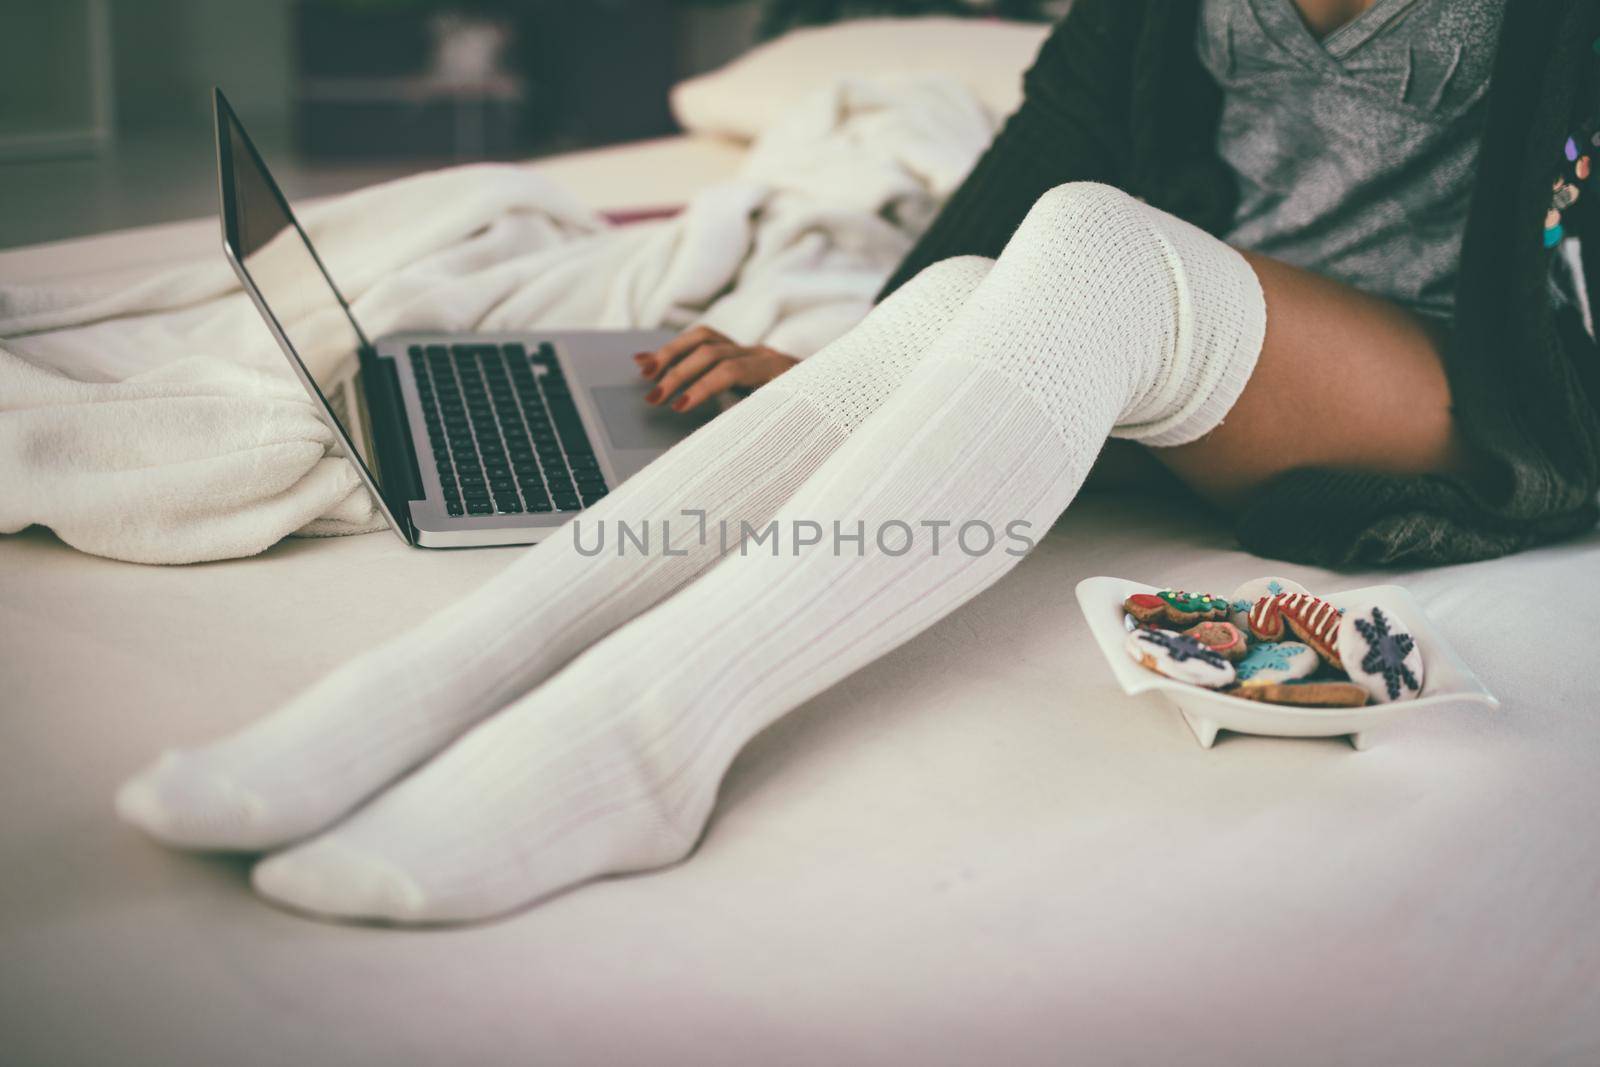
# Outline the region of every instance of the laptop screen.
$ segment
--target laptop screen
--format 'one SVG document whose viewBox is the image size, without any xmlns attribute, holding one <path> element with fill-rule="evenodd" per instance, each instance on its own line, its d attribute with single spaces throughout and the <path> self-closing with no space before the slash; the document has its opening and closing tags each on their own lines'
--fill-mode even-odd
<svg viewBox="0 0 1600 1067">
<path fill-rule="evenodd" d="M 217 102 L 217 128 L 224 234 L 228 245 L 263 307 L 263 314 L 322 397 L 350 451 L 377 487 L 379 470 L 371 440 L 359 355 L 366 341 L 242 126 L 219 92 Z"/>
</svg>

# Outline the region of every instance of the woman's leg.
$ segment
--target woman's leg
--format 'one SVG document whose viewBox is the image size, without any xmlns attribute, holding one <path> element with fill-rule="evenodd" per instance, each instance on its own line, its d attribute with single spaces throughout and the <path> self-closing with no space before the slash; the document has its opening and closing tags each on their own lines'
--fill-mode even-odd
<svg viewBox="0 0 1600 1067">
<path fill-rule="evenodd" d="M 1195 228 L 1103 185 L 1068 185 L 1042 197 L 953 323 L 907 380 L 775 515 L 777 543 L 731 555 L 671 599 L 619 630 L 333 831 L 258 865 L 254 881 L 263 894 L 296 908 L 340 916 L 410 921 L 463 920 L 493 915 L 597 874 L 655 867 L 684 856 L 700 833 L 727 765 L 749 738 L 785 711 L 919 632 L 1000 578 L 1070 502 L 1112 428 L 1136 440 L 1175 445 L 1206 433 L 1225 414 L 1249 377 L 1263 337 L 1265 311 L 1257 277 L 1238 254 Z M 823 542 L 797 552 L 795 542 L 821 533 Z"/>
<path fill-rule="evenodd" d="M 1237 507 L 1252 488 L 1283 472 L 1309 466 L 1409 474 L 1460 472 L 1469 467 L 1468 455 L 1452 413 L 1451 396 L 1439 352 L 1442 331 L 1437 325 L 1383 300 L 1293 266 L 1248 251 L 1244 255 L 1262 281 L 1270 311 L 1263 352 L 1249 384 L 1224 423 L 1200 439 L 1178 447 L 1151 450 L 1153 456 L 1201 494 L 1229 511 Z"/>
<path fill-rule="evenodd" d="M 1281 472 L 1310 467 L 1416 474 L 1472 472 L 1471 457 L 1456 423 L 1441 354 L 1445 330 L 1440 324 L 1343 284 L 1247 250 L 1243 255 L 1260 277 L 1270 313 L 1263 349 L 1248 385 L 1222 424 L 1200 439 L 1175 447 L 1146 449 L 1130 442 L 1111 440 L 1097 462 L 1084 489 L 1156 488 L 1181 482 L 1228 513 L 1240 507 L 1251 490 Z"/>
<path fill-rule="evenodd" d="M 570 523 L 476 592 L 397 639 L 345 665 L 274 714 L 205 748 L 168 753 L 125 786 L 118 798 L 118 812 L 159 839 L 184 847 L 263 849 L 281 845 L 323 828 L 480 719 L 538 683 L 596 640 L 674 592 L 721 556 L 719 539 L 699 537 L 700 523 L 761 526 L 906 376 L 933 339 L 940 336 L 990 267 L 990 261 L 972 256 L 941 264 L 886 300 L 857 328 L 697 432 L 582 515 L 586 545 L 600 527 L 650 528 L 653 552 L 617 554 L 614 539 L 600 556 L 579 553 Z M 672 553 L 662 543 L 670 530 Z"/>
</svg>

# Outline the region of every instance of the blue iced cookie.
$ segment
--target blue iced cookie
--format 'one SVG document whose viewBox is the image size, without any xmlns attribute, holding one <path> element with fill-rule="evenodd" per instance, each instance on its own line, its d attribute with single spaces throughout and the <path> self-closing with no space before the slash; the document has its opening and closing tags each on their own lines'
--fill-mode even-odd
<svg viewBox="0 0 1600 1067">
<path fill-rule="evenodd" d="M 1301 642 L 1285 641 L 1255 643 L 1236 665 L 1236 675 L 1242 684 L 1270 684 L 1286 682 L 1308 677 L 1318 669 L 1321 659 L 1310 646 Z"/>
</svg>

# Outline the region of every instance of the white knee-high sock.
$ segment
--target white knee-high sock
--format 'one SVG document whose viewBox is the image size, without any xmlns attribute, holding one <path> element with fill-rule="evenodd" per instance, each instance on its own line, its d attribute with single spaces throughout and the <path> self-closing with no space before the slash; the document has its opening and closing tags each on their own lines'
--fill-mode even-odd
<svg viewBox="0 0 1600 1067">
<path fill-rule="evenodd" d="M 1202 232 L 1105 186 L 1070 184 L 1043 197 L 951 326 L 906 381 L 775 515 L 780 545 L 731 554 L 672 598 L 599 642 L 544 685 L 473 730 L 413 776 L 325 835 L 257 865 L 254 884 L 268 898 L 314 913 L 405 922 L 466 920 L 497 914 L 595 875 L 655 867 L 685 856 L 702 830 L 725 768 L 748 739 L 788 709 L 914 635 L 998 579 L 1020 556 L 1014 534 L 1037 539 L 1072 499 L 1109 432 L 1170 444 L 1193 439 L 1218 424 L 1247 381 L 1264 337 L 1265 309 L 1258 281 L 1240 255 Z M 797 556 L 793 534 L 813 523 L 831 536 Z M 835 522 L 850 536 L 861 526 L 862 541 L 831 542 Z"/>
<path fill-rule="evenodd" d="M 124 786 L 116 801 L 121 816 L 167 843 L 187 847 L 257 849 L 276 847 L 323 828 L 480 719 L 539 682 L 587 646 L 668 595 L 708 567 L 722 552 L 719 540 L 699 538 L 701 518 L 708 524 L 764 523 L 866 416 L 900 384 L 931 341 L 938 337 L 990 267 L 990 261 L 969 256 L 941 265 L 876 308 L 859 327 L 716 419 L 583 514 L 585 532 L 624 521 L 637 530 L 649 523 L 655 553 L 583 555 L 578 549 L 570 523 L 479 590 L 411 631 L 340 668 L 280 710 L 237 733 L 200 749 L 170 752 Z M 674 555 L 662 555 L 660 540 L 670 532 Z"/>
</svg>

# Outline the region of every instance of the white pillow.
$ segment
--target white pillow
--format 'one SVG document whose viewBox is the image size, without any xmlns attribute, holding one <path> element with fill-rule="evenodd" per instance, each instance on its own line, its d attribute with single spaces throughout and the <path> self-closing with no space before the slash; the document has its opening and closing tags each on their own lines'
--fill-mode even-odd
<svg viewBox="0 0 1600 1067">
<path fill-rule="evenodd" d="M 859 19 L 826 26 L 797 29 L 753 49 L 719 69 L 677 84 L 670 94 L 671 111 L 687 131 L 752 140 L 803 97 L 843 78 L 951 74 L 970 88 L 996 120 L 1012 113 L 1021 101 L 1021 77 L 1050 31 L 1050 25 L 944 17 Z"/>
</svg>

